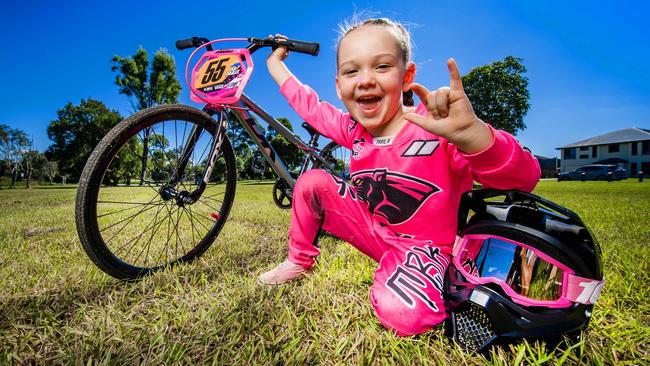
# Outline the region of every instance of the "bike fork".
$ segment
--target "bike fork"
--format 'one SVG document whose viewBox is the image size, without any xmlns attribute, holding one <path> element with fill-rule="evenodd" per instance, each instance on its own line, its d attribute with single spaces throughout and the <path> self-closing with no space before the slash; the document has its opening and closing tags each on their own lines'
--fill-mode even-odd
<svg viewBox="0 0 650 366">
<path fill-rule="evenodd" d="M 164 186 L 160 189 L 161 196 L 164 200 L 175 198 L 179 206 L 183 206 L 187 204 L 191 204 L 195 202 L 199 199 L 206 188 L 215 165 L 224 140 L 226 136 L 228 121 L 223 110 L 215 111 L 219 116 L 217 127 L 217 131 L 209 153 L 206 166 L 202 180 L 198 183 L 198 187 L 191 192 L 183 191 L 178 192 L 174 188 L 184 176 L 184 172 L 195 148 L 196 144 L 204 129 L 198 125 L 194 125 L 191 130 L 184 146 L 178 166 L 168 184 Z"/>
</svg>

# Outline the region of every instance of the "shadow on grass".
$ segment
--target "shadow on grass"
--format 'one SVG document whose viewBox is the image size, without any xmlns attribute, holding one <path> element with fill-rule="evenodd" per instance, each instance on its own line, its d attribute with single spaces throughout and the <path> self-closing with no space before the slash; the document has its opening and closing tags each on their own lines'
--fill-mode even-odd
<svg viewBox="0 0 650 366">
<path fill-rule="evenodd" d="M 48 190 L 53 189 L 51 190 L 70 189 L 76 189 L 78 185 L 74 184 L 70 184 L 62 185 L 58 184 L 56 185 L 33 185 L 28 188 L 23 185 L 19 185 L 15 187 L 11 188 L 6 185 L 0 185 L 0 191 L 6 190 L 7 191 L 13 191 L 34 190 Z"/>
<path fill-rule="evenodd" d="M 36 186 L 31 188 L 34 189 L 51 190 L 70 189 L 77 189 L 77 185 L 67 185 L 63 186 L 59 185 L 54 185 L 52 186 Z"/>
<path fill-rule="evenodd" d="M 273 180 L 264 180 L 262 181 L 241 181 L 237 182 L 238 184 L 247 185 L 255 185 L 253 186 L 262 185 L 272 185 L 276 182 Z"/>
<path fill-rule="evenodd" d="M 0 311 L 3 315 L 0 320 L 0 328 L 8 329 L 17 324 L 34 324 L 45 318 L 53 319 L 57 321 L 67 321 L 74 315 L 76 311 L 90 303 L 97 304 L 107 304 L 114 301 L 112 295 L 117 291 L 138 291 L 133 283 L 115 280 L 82 289 L 70 287 L 59 289 L 50 289 L 37 294 L 21 296 L 8 296 L 0 299 Z"/>
</svg>

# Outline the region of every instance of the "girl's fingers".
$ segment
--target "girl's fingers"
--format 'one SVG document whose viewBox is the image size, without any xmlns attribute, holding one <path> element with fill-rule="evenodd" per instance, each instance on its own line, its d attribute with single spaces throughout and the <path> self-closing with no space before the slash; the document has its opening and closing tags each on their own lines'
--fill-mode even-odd
<svg viewBox="0 0 650 366">
<path fill-rule="evenodd" d="M 429 90 L 423 86 L 414 82 L 411 87 L 411 88 L 419 98 L 425 105 L 429 111 L 432 115 L 434 119 L 440 119 L 440 115 L 437 108 L 436 103 L 436 92 L 429 92 Z"/>
<path fill-rule="evenodd" d="M 421 85 L 416 83 L 411 83 L 411 88 L 421 101 L 423 103 L 427 106 L 428 106 L 428 102 L 427 98 L 430 93 L 428 89 L 425 87 Z"/>
<path fill-rule="evenodd" d="M 436 102 L 437 98 L 437 91 L 435 91 L 428 94 L 427 99 L 427 106 L 434 119 L 438 120 L 439 119 L 441 118 L 439 109 Z"/>
<path fill-rule="evenodd" d="M 456 63 L 455 59 L 451 58 L 446 62 L 448 67 L 450 75 L 450 86 L 452 90 L 458 90 L 464 92 L 463 87 L 462 81 L 458 67 Z"/>
<path fill-rule="evenodd" d="M 449 99 L 450 87 L 440 87 L 435 93 L 435 103 L 437 107 L 437 110 L 441 118 L 447 118 L 449 111 Z"/>
<path fill-rule="evenodd" d="M 416 113 L 405 113 L 404 118 L 424 128 L 425 123 L 426 119 L 425 117 L 420 115 Z"/>
</svg>

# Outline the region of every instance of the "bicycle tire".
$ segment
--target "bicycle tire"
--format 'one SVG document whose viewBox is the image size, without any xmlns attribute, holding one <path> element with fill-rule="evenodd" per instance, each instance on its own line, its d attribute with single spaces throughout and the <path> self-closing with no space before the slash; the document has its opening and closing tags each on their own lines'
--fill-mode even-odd
<svg viewBox="0 0 650 366">
<path fill-rule="evenodd" d="M 213 243 L 226 221 L 233 203 L 236 185 L 236 163 L 233 149 L 228 138 L 224 138 L 217 162 L 223 165 L 223 171 L 217 172 L 217 165 L 212 172 L 208 186 L 197 202 L 186 206 L 181 206 L 172 199 L 165 200 L 155 184 L 154 172 L 174 172 L 173 162 L 180 160 L 178 144 L 178 121 L 185 123 L 181 140 L 184 142 L 188 124 L 200 126 L 207 133 L 198 135 L 197 142 L 192 152 L 190 165 L 194 164 L 194 173 L 183 176 L 177 184 L 179 188 L 192 190 L 192 178 L 196 186 L 200 170 L 203 154 L 196 159 L 196 152 L 201 144 L 210 145 L 219 125 L 205 112 L 183 105 L 163 105 L 140 111 L 117 124 L 100 142 L 90 156 L 80 178 L 76 199 L 75 216 L 79 238 L 84 250 L 98 268 L 117 279 L 131 280 L 178 263 L 191 261 L 204 253 Z M 146 188 L 142 183 L 137 187 L 131 187 L 128 178 L 126 185 L 111 187 L 104 184 L 110 169 L 111 175 L 125 155 L 137 153 L 138 138 L 144 142 L 149 137 L 141 138 L 140 133 L 148 129 L 151 134 L 151 160 L 162 157 L 163 163 L 157 160 L 149 173 Z M 163 245 L 166 259 L 162 260 L 162 252 L 158 256 L 160 260 L 150 261 L 150 251 L 158 248 L 162 242 L 159 238 L 153 239 L 165 219 L 165 211 L 161 222 L 156 221 L 163 207 L 167 212 L 167 242 Z M 126 248 L 133 240 L 120 242 L 129 238 L 134 229 L 125 227 L 133 221 L 135 226 L 148 219 L 146 212 L 154 210 L 149 205 L 157 208 L 153 225 L 149 229 L 150 221 L 144 229 L 136 227 L 133 236 L 140 230 L 144 230 L 126 254 L 119 254 L 118 249 Z M 144 234 L 149 237 L 143 262 L 137 262 L 145 249 L 138 248 L 140 254 L 134 259 L 128 255 Z M 106 227 L 107 216 L 114 215 L 116 221 L 134 206 L 146 205 L 137 214 Z M 165 152 L 165 144 L 172 141 L 165 134 L 166 123 L 173 121 L 176 149 Z M 175 254 L 169 259 L 170 230 L 175 215 Z M 140 166 L 145 173 L 151 164 L 144 158 Z M 226 175 L 222 183 L 213 178 L 222 173 Z M 214 194 L 216 187 L 225 189 L 222 193 Z M 155 129 L 162 124 L 162 137 Z M 189 226 L 190 234 L 179 228 Z M 119 201 L 106 200 L 106 198 L 119 197 Z M 137 201 L 144 200 L 153 196 L 146 204 Z M 165 156 L 170 164 L 166 168 L 164 160 Z M 189 251 L 184 244 L 190 240 Z M 123 209 L 118 209 L 113 206 L 125 205 Z M 156 146 L 162 146 L 162 156 Z M 116 240 L 121 247 L 115 250 Z M 123 222 L 127 222 L 120 228 L 116 227 Z M 157 194 L 159 199 L 153 204 Z M 180 242 L 181 246 L 180 255 L 178 248 Z"/>
</svg>

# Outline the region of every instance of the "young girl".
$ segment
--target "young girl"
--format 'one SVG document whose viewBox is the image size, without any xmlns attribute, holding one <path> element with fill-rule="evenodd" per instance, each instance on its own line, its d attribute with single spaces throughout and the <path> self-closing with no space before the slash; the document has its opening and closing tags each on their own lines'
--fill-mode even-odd
<svg viewBox="0 0 650 366">
<path fill-rule="evenodd" d="M 288 260 L 258 278 L 259 284 L 278 284 L 290 281 L 309 272 L 320 250 L 314 246 L 321 228 L 346 241 L 379 263 L 370 292 L 370 300 L 381 323 L 401 336 L 423 333 L 445 319 L 442 285 L 455 239 L 460 195 L 471 188 L 474 180 L 492 188 L 532 190 L 540 177 L 540 168 L 535 158 L 523 149 L 511 135 L 494 129 L 476 117 L 464 90 L 456 62 L 449 58 L 450 87 L 443 87 L 433 92 L 414 82 L 416 68 L 412 60 L 409 34 L 401 25 L 388 19 L 369 19 L 349 28 L 339 40 L 337 55 L 336 91 L 348 111 L 344 112 L 319 99 L 316 93 L 293 76 L 284 63 L 288 53 L 286 48 L 279 47 L 266 59 L 269 72 L 292 107 L 310 125 L 339 144 L 352 150 L 350 166 L 351 185 L 321 170 L 308 171 L 298 179 L 293 196 Z M 423 102 L 416 108 L 410 107 L 407 96 L 412 89 Z"/>
</svg>

